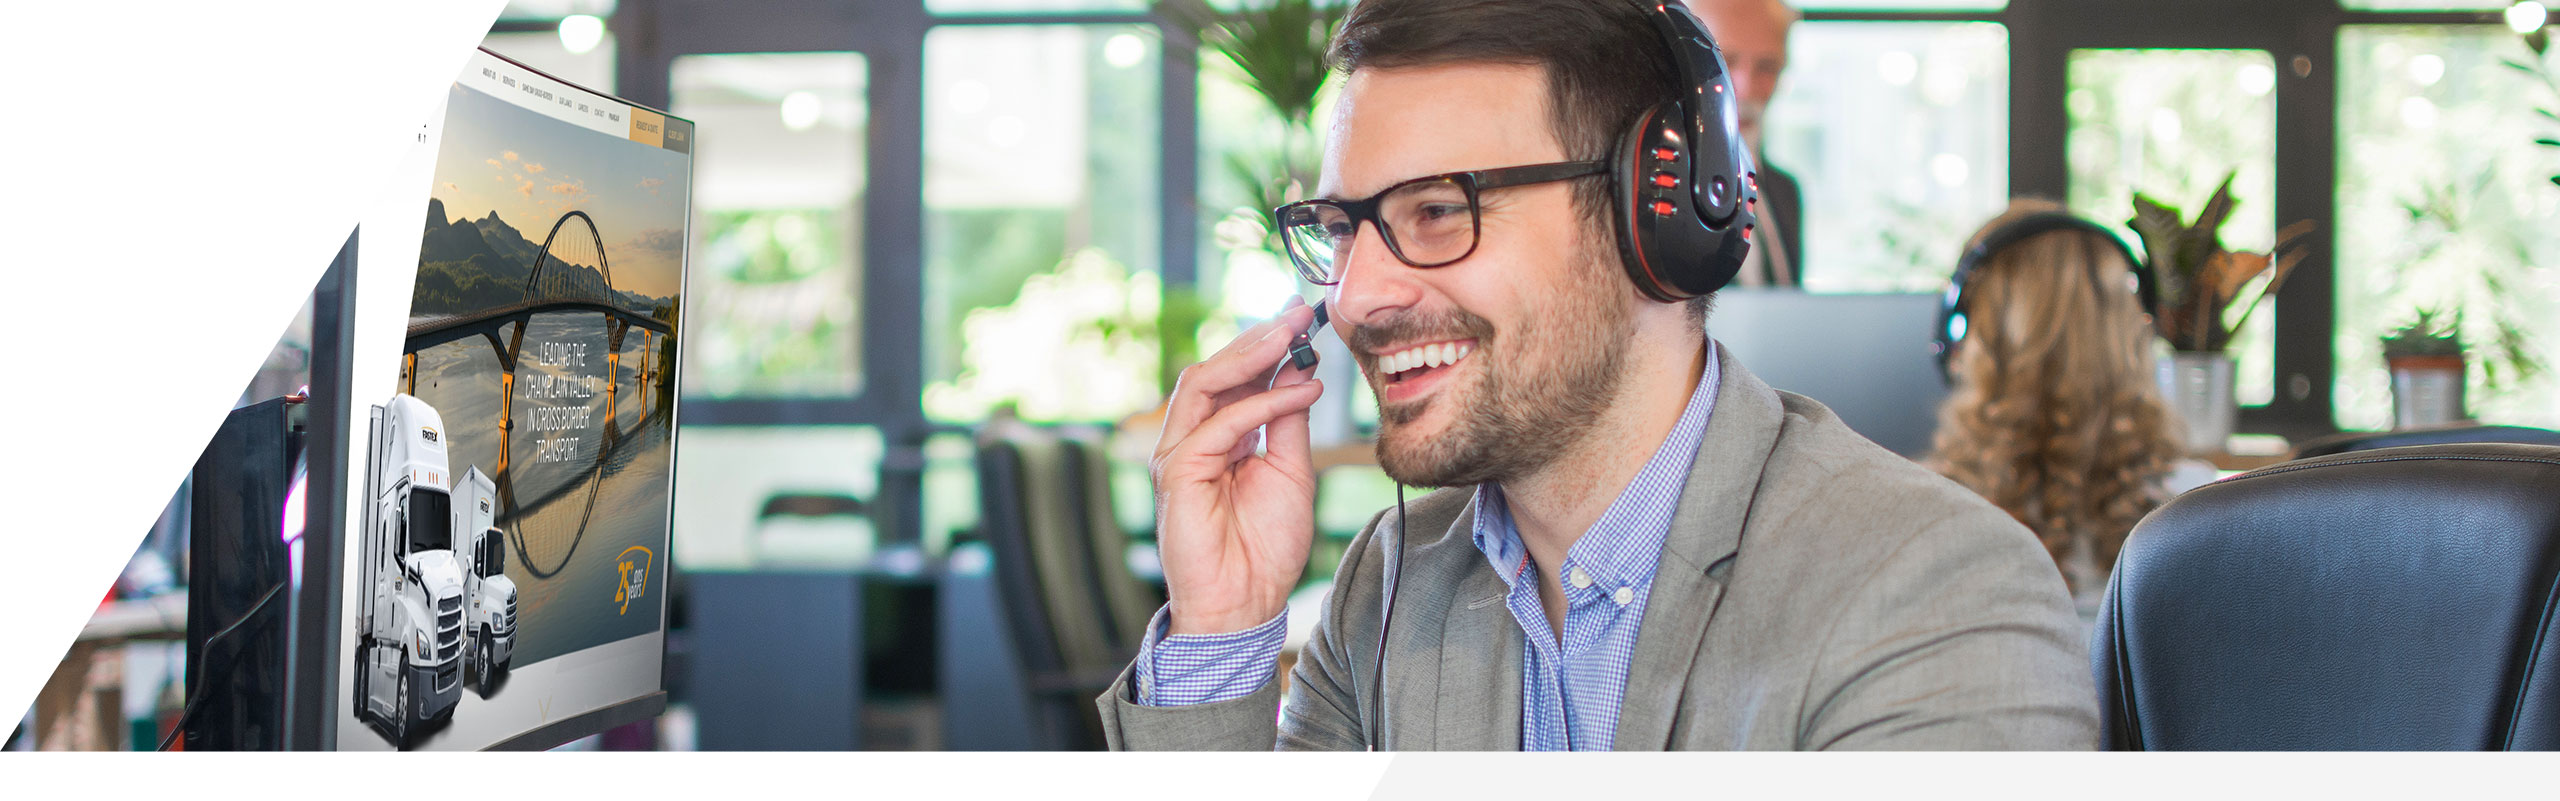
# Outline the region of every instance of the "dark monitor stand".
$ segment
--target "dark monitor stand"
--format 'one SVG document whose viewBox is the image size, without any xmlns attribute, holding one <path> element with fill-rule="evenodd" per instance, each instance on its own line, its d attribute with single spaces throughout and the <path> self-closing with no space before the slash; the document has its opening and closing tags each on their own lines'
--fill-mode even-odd
<svg viewBox="0 0 2560 801">
<path fill-rule="evenodd" d="M 185 720 L 184 740 L 187 751 L 279 750 L 285 747 L 289 608 L 293 600 L 285 514 L 296 462 L 305 448 L 301 404 L 277 397 L 233 410 L 204 452 L 193 470 L 187 632 L 187 695 L 198 709 Z"/>
</svg>

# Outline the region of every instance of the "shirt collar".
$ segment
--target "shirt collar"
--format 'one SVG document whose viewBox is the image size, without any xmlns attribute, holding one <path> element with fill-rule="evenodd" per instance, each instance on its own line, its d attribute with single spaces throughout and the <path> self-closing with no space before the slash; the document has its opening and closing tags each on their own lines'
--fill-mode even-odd
<svg viewBox="0 0 2560 801">
<path fill-rule="evenodd" d="M 1709 339 L 1700 378 L 1675 425 L 1653 455 L 1595 523 L 1568 550 L 1565 562 L 1590 574 L 1595 587 L 1610 588 L 1649 585 L 1679 499 L 1713 409 L 1721 377 L 1716 343 Z M 1525 573 L 1526 552 L 1499 486 L 1492 481 L 1477 485 L 1473 541 L 1505 583 L 1515 586 Z"/>
</svg>

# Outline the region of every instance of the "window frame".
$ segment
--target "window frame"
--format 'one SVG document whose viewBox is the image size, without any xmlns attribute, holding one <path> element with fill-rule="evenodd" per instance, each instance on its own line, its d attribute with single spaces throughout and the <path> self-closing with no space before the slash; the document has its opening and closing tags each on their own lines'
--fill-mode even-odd
<svg viewBox="0 0 2560 801">
<path fill-rule="evenodd" d="M 668 106 L 670 67 L 680 54 L 816 51 L 861 53 L 870 64 L 870 120 L 863 146 L 869 169 L 863 239 L 861 389 L 845 398 L 687 399 L 686 425 L 868 425 L 881 427 L 886 443 L 880 492 L 901 512 L 881 533 L 889 541 L 914 541 L 927 436 L 966 428 L 933 422 L 922 411 L 923 351 L 912 334 L 923 325 L 923 51 L 925 36 L 940 26 L 1154 25 L 1160 33 L 1159 265 L 1167 288 L 1197 284 L 1203 230 L 1192 204 L 1201 184 L 1198 163 L 1199 45 L 1184 26 L 1144 11 L 1089 11 L 935 14 L 920 0 L 622 0 L 608 24 L 618 34 L 616 72 L 623 95 L 644 105 Z M 1989 22 L 2006 27 L 2009 52 L 2009 195 L 2068 196 L 2066 77 L 2070 52 L 2082 48 L 2241 48 L 2266 50 L 2278 61 L 2275 219 L 2317 221 L 2307 260 L 2277 295 L 2276 394 L 2270 405 L 2242 409 L 2240 430 L 2300 439 L 2336 431 L 2331 406 L 2333 365 L 2337 48 L 2342 27 L 2361 24 L 2476 25 L 2501 21 L 2497 11 L 2355 11 L 2336 0 L 2068 0 L 2013 0 L 1997 10 L 1806 10 L 1806 22 Z M 503 20 L 492 32 L 547 31 L 550 20 Z M 2308 59 L 2307 74 L 2290 68 L 2297 58 Z"/>
</svg>

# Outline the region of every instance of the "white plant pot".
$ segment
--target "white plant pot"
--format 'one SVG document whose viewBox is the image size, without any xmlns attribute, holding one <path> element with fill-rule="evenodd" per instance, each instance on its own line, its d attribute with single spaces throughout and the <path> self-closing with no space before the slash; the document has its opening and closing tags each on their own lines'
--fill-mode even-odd
<svg viewBox="0 0 2560 801">
<path fill-rule="evenodd" d="M 2466 420 L 2465 385 L 2466 371 L 2461 356 L 2444 357 L 2404 357 L 2390 360 L 2395 429 L 2445 425 Z"/>
<path fill-rule="evenodd" d="M 2163 397 L 2172 412 L 2182 423 L 2185 433 L 2185 449 L 2191 456 L 2223 453 L 2236 426 L 2238 410 L 2233 385 L 2234 379 L 2233 362 L 2225 352 L 2179 352 L 2158 364 L 2158 380 Z"/>
</svg>

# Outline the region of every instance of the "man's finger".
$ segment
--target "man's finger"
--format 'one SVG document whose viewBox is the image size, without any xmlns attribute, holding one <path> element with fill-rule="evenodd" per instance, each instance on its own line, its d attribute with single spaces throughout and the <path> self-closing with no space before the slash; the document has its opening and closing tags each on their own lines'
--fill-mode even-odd
<svg viewBox="0 0 2560 801">
<path fill-rule="evenodd" d="M 1238 444 L 1267 424 L 1285 415 L 1304 412 L 1321 394 L 1321 383 L 1312 381 L 1266 391 L 1232 403 L 1200 423 L 1198 427 L 1176 444 L 1169 461 L 1176 462 L 1186 471 L 1209 465 L 1212 472 L 1223 471 L 1229 463 L 1228 457 Z"/>
<path fill-rule="evenodd" d="M 1312 474 L 1310 448 L 1309 413 L 1303 410 L 1280 416 L 1265 426 L 1263 434 L 1265 451 L 1274 459 L 1291 466 L 1292 471 L 1304 474 Z M 1275 389 L 1316 382 L 1313 365 L 1303 370 L 1285 360 L 1278 367 L 1271 380 L 1271 387 Z"/>
<path fill-rule="evenodd" d="M 1219 410 L 1219 396 L 1235 389 L 1267 384 L 1273 366 L 1285 356 L 1288 344 L 1312 319 L 1312 312 L 1305 307 L 1292 307 L 1273 320 L 1250 329 L 1216 355 L 1184 370 L 1170 397 L 1160 444 L 1178 442 L 1203 420 Z"/>
</svg>

